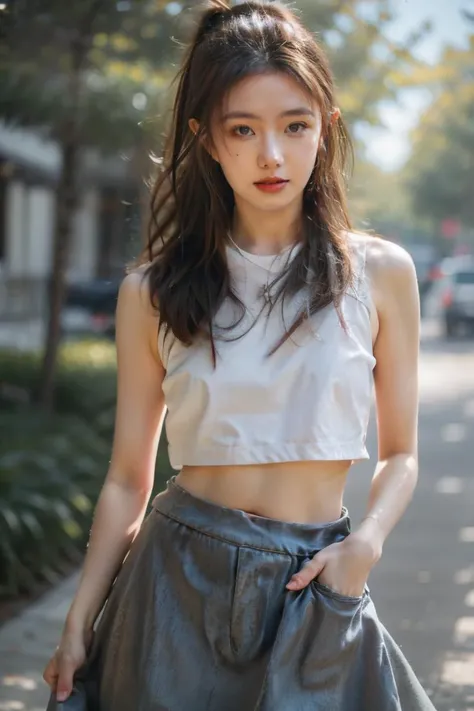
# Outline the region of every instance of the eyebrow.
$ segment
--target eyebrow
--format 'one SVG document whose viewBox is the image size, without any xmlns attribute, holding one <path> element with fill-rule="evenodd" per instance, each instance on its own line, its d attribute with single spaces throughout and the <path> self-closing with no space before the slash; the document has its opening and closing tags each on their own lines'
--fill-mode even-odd
<svg viewBox="0 0 474 711">
<path fill-rule="evenodd" d="M 227 121 L 231 119 L 250 119 L 259 120 L 262 118 L 257 115 L 248 112 L 234 111 L 223 115 L 222 121 Z M 306 115 L 315 117 L 315 113 L 307 107 L 301 106 L 282 112 L 279 117 L 297 116 Z"/>
</svg>

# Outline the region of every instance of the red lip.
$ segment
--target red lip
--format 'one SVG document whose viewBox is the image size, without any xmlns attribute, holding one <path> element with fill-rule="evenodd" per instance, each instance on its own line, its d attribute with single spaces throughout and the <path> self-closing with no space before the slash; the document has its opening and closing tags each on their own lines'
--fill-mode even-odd
<svg viewBox="0 0 474 711">
<path fill-rule="evenodd" d="M 259 181 L 254 184 L 259 185 L 269 185 L 283 183 L 289 182 L 290 181 L 280 178 L 275 178 L 277 177 L 273 178 L 270 178 Z"/>
</svg>

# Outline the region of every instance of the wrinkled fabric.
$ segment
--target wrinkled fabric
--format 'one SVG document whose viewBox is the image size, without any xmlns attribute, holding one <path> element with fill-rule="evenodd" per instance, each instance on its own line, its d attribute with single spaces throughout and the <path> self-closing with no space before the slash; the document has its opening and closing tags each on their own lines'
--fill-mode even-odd
<svg viewBox="0 0 474 711">
<path fill-rule="evenodd" d="M 269 358 L 269 353 L 302 312 L 309 310 L 310 291 L 308 287 L 276 303 L 271 312 L 259 294 L 270 278 L 272 282 L 284 269 L 288 256 L 251 255 L 250 262 L 236 250 L 227 247 L 227 264 L 234 292 L 246 310 L 229 298 L 223 300 L 213 320 L 213 333 L 218 354 L 214 368 L 209 340 L 197 337 L 191 345 L 184 344 L 162 325 L 159 329 L 158 348 L 165 371 L 162 387 L 167 408 L 165 423 L 171 466 L 178 471 L 184 466 L 241 465 L 314 460 L 357 460 L 370 458 L 366 444 L 367 430 L 374 399 L 374 357 L 371 313 L 374 308 L 365 267 L 367 240 L 348 232 L 346 238 L 353 264 L 354 282 L 343 295 L 338 309 L 331 303 L 306 319 Z M 344 318 L 345 328 L 341 327 L 340 315 Z M 303 247 L 300 242 L 293 254 Z"/>
<path fill-rule="evenodd" d="M 91 693 L 87 691 L 86 686 L 82 681 L 75 681 L 73 690 L 69 698 L 64 702 L 58 702 L 54 693 L 51 694 L 46 711 L 89 711 L 93 708 L 97 708 L 97 705 L 93 706 L 94 702 Z"/>
<path fill-rule="evenodd" d="M 402 652 L 379 620 L 367 586 L 362 597 L 344 597 L 317 581 L 298 592 L 285 590 L 286 582 L 314 554 L 331 543 L 342 541 L 350 532 L 350 521 L 346 508 L 337 521 L 322 525 L 293 524 L 256 516 L 198 499 L 170 480 L 166 491 L 158 495 L 119 573 L 97 627 L 87 669 L 82 671 L 89 684 L 88 711 L 245 711 L 433 711 L 434 708 Z M 57 706 L 65 711 L 86 711 L 81 707 Z"/>
</svg>

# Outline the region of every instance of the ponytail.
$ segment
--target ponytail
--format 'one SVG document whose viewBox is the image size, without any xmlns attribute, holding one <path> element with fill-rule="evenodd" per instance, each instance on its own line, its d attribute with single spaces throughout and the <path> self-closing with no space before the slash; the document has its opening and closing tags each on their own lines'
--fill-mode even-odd
<svg viewBox="0 0 474 711">
<path fill-rule="evenodd" d="M 198 28 L 194 40 L 194 47 L 198 44 L 217 27 L 222 19 L 231 12 L 230 4 L 225 0 L 209 0 L 207 9 L 202 13 Z"/>
<path fill-rule="evenodd" d="M 227 267 L 226 236 L 232 226 L 235 197 L 220 165 L 208 149 L 213 140 L 212 129 L 215 113 L 230 90 L 242 79 L 268 70 L 286 73 L 299 81 L 320 106 L 325 130 L 329 121 L 327 114 L 336 104 L 332 75 L 325 53 L 316 43 L 313 36 L 282 1 L 251 0 L 207 0 L 196 23 L 196 28 L 178 74 L 172 124 L 152 194 L 148 244 L 140 263 L 148 262 L 150 298 L 166 334 L 170 333 L 184 344 L 191 345 L 197 336 L 210 341 L 212 360 L 215 366 L 214 317 L 228 297 L 245 317 L 245 309 L 232 289 L 231 276 Z M 308 301 L 282 339 L 286 340 L 306 318 L 333 302 L 343 324 L 340 301 L 353 277 L 352 262 L 346 235 L 352 225 L 346 208 L 345 183 L 346 156 L 351 147 L 349 137 L 343 129 L 342 119 L 338 117 L 333 131 L 325 131 L 326 150 L 319 151 L 313 175 L 304 193 L 304 247 L 292 262 L 276 296 L 283 298 L 308 287 Z M 200 126 L 196 133 L 190 126 L 191 118 Z M 332 272 L 334 253 L 336 257 L 336 274 Z"/>
</svg>

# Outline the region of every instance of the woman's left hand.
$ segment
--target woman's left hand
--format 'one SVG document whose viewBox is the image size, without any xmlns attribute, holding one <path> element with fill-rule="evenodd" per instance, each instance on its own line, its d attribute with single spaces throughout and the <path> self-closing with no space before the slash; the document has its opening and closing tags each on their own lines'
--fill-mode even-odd
<svg viewBox="0 0 474 711">
<path fill-rule="evenodd" d="M 362 595 L 371 570 L 381 557 L 380 547 L 366 536 L 354 532 L 348 536 L 341 542 L 331 544 L 320 551 L 309 561 L 291 578 L 286 587 L 290 590 L 297 591 L 305 587 L 315 578 L 335 592 L 345 596 L 358 597 Z"/>
</svg>

